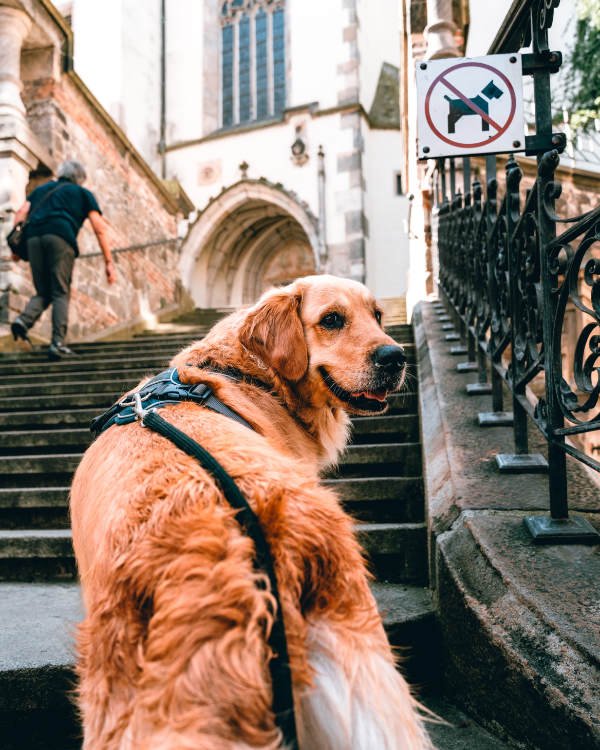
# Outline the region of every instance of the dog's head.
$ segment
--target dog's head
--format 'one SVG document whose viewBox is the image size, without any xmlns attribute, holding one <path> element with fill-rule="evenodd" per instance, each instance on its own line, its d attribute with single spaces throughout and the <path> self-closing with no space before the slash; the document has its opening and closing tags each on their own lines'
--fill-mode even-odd
<svg viewBox="0 0 600 750">
<path fill-rule="evenodd" d="M 491 80 L 482 90 L 482 94 L 490 100 L 494 99 L 498 99 L 502 96 L 504 92 Z"/>
<path fill-rule="evenodd" d="M 382 330 L 382 313 L 368 289 L 360 283 L 327 275 L 302 278 L 285 287 L 268 292 L 246 315 L 240 331 L 240 339 L 243 346 L 285 381 L 291 383 L 307 405 L 339 407 L 352 414 L 383 413 L 387 407 L 386 395 L 402 386 L 406 367 L 404 350 Z"/>
</svg>

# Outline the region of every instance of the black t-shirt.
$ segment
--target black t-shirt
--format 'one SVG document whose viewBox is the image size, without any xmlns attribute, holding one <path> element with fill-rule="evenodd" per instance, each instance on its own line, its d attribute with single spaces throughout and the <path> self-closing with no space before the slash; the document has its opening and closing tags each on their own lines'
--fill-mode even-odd
<svg viewBox="0 0 600 750">
<path fill-rule="evenodd" d="M 76 237 L 83 223 L 91 211 L 101 212 L 95 197 L 90 191 L 64 178 L 60 177 L 58 181 L 51 181 L 34 189 L 27 198 L 30 203 L 29 218 L 26 229 L 26 239 L 51 234 L 61 237 L 73 247 L 77 256 L 79 252 Z M 39 205 L 48 192 L 53 190 L 55 191 Z"/>
</svg>

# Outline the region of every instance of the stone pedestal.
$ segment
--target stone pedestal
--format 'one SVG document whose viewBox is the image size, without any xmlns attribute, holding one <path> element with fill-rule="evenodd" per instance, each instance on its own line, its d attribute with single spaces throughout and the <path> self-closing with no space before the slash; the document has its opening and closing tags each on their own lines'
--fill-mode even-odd
<svg viewBox="0 0 600 750">
<path fill-rule="evenodd" d="M 32 26 L 32 20 L 26 12 L 17 8 L 2 5 L 0 0 L 0 222 L 11 225 L 10 216 L 20 206 L 24 199 L 30 171 L 36 168 L 40 160 L 48 161 L 48 157 L 27 124 L 25 107 L 21 97 L 21 79 L 20 75 L 21 51 L 24 41 Z"/>
<path fill-rule="evenodd" d="M 456 46 L 454 38 L 456 27 L 453 21 L 452 6 L 452 0 L 427 0 L 427 25 L 425 32 L 427 46 L 425 58 L 430 59 L 453 57 L 458 57 L 460 53 Z"/>
</svg>

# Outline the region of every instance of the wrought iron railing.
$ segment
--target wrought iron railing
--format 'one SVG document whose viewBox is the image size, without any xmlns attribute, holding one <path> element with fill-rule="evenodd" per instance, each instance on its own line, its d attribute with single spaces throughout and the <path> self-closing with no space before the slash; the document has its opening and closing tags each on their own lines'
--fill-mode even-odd
<svg viewBox="0 0 600 750">
<path fill-rule="evenodd" d="M 475 171 L 469 158 L 438 160 L 436 185 L 440 295 L 467 346 L 456 349 L 468 353 L 468 361 L 460 364 L 458 369 L 478 371 L 478 382 L 467 387 L 471 393 L 491 393 L 492 412 L 479 414 L 480 424 L 513 424 L 515 452 L 497 456 L 499 471 L 548 471 L 550 516 L 530 516 L 524 521 L 537 542 L 599 542 L 600 536 L 584 518 L 568 514 L 567 454 L 600 472 L 600 463 L 579 447 L 573 438 L 600 428 L 600 207 L 578 217 L 562 218 L 556 215 L 555 203 L 562 191 L 555 177 L 565 136 L 552 133 L 550 75 L 560 67 L 561 55 L 548 49 L 548 30 L 560 0 L 516 0 L 491 47 L 490 54 L 516 52 L 531 43 L 532 53 L 522 55 L 524 75 L 532 75 L 535 100 L 536 133 L 526 137 L 527 155 L 537 157 L 537 178 L 525 192 L 520 189 L 523 171 L 512 155 L 506 161 L 503 180 L 497 180 L 497 155 L 479 157 L 485 165 L 485 186 L 470 176 Z M 571 308 L 577 312 L 578 329 L 571 363 L 563 360 L 564 317 Z M 535 423 L 547 441 L 548 459 L 529 452 L 528 418 Z M 503 410 L 503 384 L 508 385 L 512 400 L 512 414 Z M 532 397 L 531 384 L 543 377 L 543 395 Z M 457 185 L 459 167 L 462 172 L 462 191 Z M 557 227 L 569 227 L 557 235 Z"/>
</svg>

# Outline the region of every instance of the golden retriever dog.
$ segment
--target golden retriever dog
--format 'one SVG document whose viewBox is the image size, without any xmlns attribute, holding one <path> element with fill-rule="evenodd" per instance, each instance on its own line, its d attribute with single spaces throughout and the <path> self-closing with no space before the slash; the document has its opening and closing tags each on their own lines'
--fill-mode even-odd
<svg viewBox="0 0 600 750">
<path fill-rule="evenodd" d="M 200 405 L 186 402 L 160 408 L 160 415 L 206 448 L 233 478 L 257 516 L 273 560 L 281 607 L 279 612 L 265 575 L 254 567 L 254 547 L 212 475 L 169 440 L 138 422 L 108 427 L 88 449 L 74 477 L 71 495 L 73 537 L 86 613 L 78 633 L 78 698 L 83 720 L 85 750 L 265 750 L 285 747 L 274 717 L 268 636 L 275 617 L 282 616 L 286 630 L 299 750 L 423 750 L 431 747 L 417 704 L 396 667 L 369 585 L 369 576 L 350 520 L 333 492 L 319 484 L 319 471 L 335 463 L 348 438 L 350 414 L 383 413 L 388 393 L 400 388 L 406 364 L 402 349 L 381 328 L 381 312 L 368 289 L 356 282 L 323 275 L 307 277 L 267 293 L 252 307 L 237 312 L 217 323 L 205 338 L 184 349 L 171 361 L 183 383 L 207 383 L 222 402 L 243 417 L 253 429 Z"/>
</svg>

